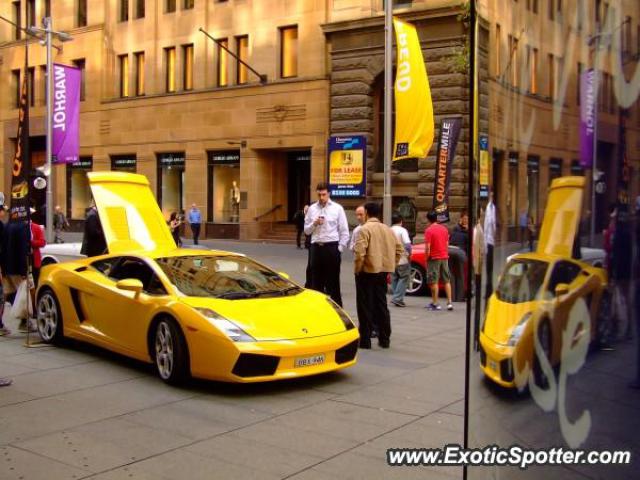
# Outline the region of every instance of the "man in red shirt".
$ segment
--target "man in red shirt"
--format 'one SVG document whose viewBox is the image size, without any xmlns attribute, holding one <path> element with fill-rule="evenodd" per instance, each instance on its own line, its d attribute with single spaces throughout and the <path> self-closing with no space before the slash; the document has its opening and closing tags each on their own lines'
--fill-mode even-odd
<svg viewBox="0 0 640 480">
<path fill-rule="evenodd" d="M 439 285 L 440 278 L 444 282 L 447 299 L 447 310 L 453 310 L 450 276 L 448 264 L 448 259 L 449 233 L 447 228 L 437 222 L 437 214 L 432 211 L 427 214 L 428 225 L 425 231 L 425 248 L 427 267 L 427 283 L 431 289 L 432 297 L 432 302 L 426 307 L 430 310 L 442 310 L 438 303 Z"/>
</svg>

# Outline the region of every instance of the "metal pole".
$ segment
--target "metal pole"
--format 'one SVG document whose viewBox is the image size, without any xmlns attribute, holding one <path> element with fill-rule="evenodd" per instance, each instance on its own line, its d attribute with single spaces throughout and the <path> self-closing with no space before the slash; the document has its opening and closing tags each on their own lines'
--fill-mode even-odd
<svg viewBox="0 0 640 480">
<path fill-rule="evenodd" d="M 54 239 L 53 230 L 53 185 L 54 173 L 52 163 L 52 104 L 51 100 L 52 84 L 52 21 L 51 16 L 43 19 L 44 27 L 46 31 L 46 63 L 47 65 L 46 88 L 46 165 L 45 170 L 48 176 L 46 188 L 46 218 L 45 233 L 47 243 L 53 243 Z"/>
<path fill-rule="evenodd" d="M 384 184 L 383 207 L 383 218 L 386 224 L 391 225 L 391 209 L 392 205 L 391 186 L 392 139 L 391 137 L 392 129 L 391 121 L 392 119 L 392 67 L 393 27 L 392 22 L 393 0 L 386 0 L 385 9 L 385 76 L 384 99 L 385 108 L 384 129 Z"/>
<path fill-rule="evenodd" d="M 600 35 L 596 31 L 595 40 L 594 65 L 594 79 L 593 83 L 594 97 L 593 153 L 591 175 L 591 211 L 590 234 L 589 243 L 591 247 L 595 246 L 596 212 L 596 193 L 595 189 L 596 185 L 597 165 L 597 147 L 599 107 L 599 74 L 598 65 L 599 39 Z"/>
</svg>

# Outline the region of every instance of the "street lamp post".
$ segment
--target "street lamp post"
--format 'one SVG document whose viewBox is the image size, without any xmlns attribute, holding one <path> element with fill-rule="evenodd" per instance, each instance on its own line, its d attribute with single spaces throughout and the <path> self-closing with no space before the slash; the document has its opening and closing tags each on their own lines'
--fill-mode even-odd
<svg viewBox="0 0 640 480">
<path fill-rule="evenodd" d="M 393 25 L 392 21 L 393 9 L 393 0 L 387 0 L 385 3 L 385 53 L 384 58 L 385 62 L 384 87 L 384 106 L 385 110 L 384 123 L 384 174 L 383 197 L 383 219 L 386 224 L 391 225 L 391 214 L 392 206 L 391 183 L 392 141 L 391 135 L 392 131 L 392 74 L 393 62 L 392 58 L 393 38 Z"/>
<path fill-rule="evenodd" d="M 51 17 L 44 17 L 42 29 L 31 25 L 27 30 L 32 34 L 43 33 L 44 37 L 43 41 L 46 48 L 46 117 L 45 121 L 46 129 L 46 160 L 44 172 L 47 177 L 46 194 L 46 217 L 45 232 L 47 243 L 53 243 L 54 239 L 53 224 L 53 192 L 54 170 L 52 166 L 52 105 L 51 96 L 53 84 L 52 51 L 52 46 L 53 37 L 62 42 L 73 40 L 71 36 L 64 32 L 57 32 L 52 29 L 52 21 Z"/>
</svg>

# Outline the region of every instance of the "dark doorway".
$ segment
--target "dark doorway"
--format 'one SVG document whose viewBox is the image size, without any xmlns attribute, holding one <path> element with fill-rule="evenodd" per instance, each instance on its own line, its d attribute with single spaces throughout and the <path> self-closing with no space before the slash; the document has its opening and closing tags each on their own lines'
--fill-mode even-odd
<svg viewBox="0 0 640 480">
<path fill-rule="evenodd" d="M 302 209 L 304 205 L 310 202 L 310 174 L 311 150 L 304 150 L 302 151 L 292 151 L 287 153 L 288 171 L 288 211 L 287 218 L 290 223 L 293 219 L 293 217 L 297 211 Z"/>
</svg>

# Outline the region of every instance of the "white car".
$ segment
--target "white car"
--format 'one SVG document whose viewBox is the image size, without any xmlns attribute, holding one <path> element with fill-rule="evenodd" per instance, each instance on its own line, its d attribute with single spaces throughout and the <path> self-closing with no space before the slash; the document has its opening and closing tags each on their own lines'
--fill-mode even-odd
<svg viewBox="0 0 640 480">
<path fill-rule="evenodd" d="M 81 242 L 75 242 L 73 243 L 61 243 L 47 244 L 45 247 L 41 248 L 42 262 L 42 266 L 74 260 L 85 257 L 86 256 L 80 253 L 81 247 Z"/>
</svg>

